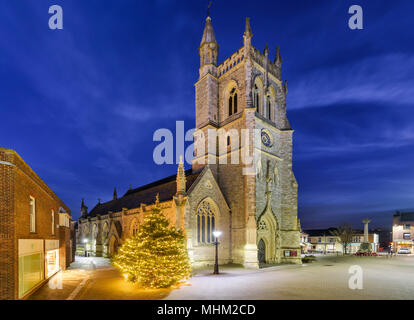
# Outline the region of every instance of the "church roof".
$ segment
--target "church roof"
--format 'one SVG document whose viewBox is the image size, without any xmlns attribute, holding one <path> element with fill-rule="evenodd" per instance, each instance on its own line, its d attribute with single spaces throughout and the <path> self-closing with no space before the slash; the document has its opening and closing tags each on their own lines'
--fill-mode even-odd
<svg viewBox="0 0 414 320">
<path fill-rule="evenodd" d="M 118 212 L 125 208 L 127 209 L 138 208 L 142 203 L 147 205 L 155 203 L 156 195 L 159 194 L 159 201 L 162 202 L 171 200 L 176 193 L 176 174 L 137 188 L 129 190 L 120 198 L 104 203 L 99 203 L 89 212 L 88 217 L 94 217 L 97 215 L 103 215 L 108 213 L 109 211 L 114 212 Z M 192 169 L 186 170 L 186 189 L 188 190 L 198 177 L 201 172 L 192 173 Z"/>
</svg>

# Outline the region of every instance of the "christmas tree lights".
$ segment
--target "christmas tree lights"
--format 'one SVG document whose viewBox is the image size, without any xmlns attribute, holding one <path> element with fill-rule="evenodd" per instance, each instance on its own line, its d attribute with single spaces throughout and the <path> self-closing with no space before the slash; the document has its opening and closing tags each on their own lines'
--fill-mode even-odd
<svg viewBox="0 0 414 320">
<path fill-rule="evenodd" d="M 163 214 L 158 202 L 152 211 L 144 217 L 143 223 L 136 234 L 124 242 L 118 253 L 112 260 L 113 265 L 120 270 L 128 281 L 136 282 L 143 287 L 150 288 L 166 288 L 178 283 L 180 281 L 189 278 L 191 274 L 191 268 L 185 244 L 185 238 L 181 230 L 177 230 L 169 225 L 168 219 Z"/>
</svg>

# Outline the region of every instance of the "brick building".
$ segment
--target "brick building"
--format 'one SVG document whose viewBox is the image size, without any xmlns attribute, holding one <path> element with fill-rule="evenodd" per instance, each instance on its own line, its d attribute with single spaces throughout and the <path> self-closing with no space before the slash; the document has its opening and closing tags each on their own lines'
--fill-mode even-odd
<svg viewBox="0 0 414 320">
<path fill-rule="evenodd" d="M 0 148 L 0 299 L 21 299 L 26 297 L 41 285 L 49 278 L 60 270 L 64 270 L 73 260 L 71 233 L 71 218 L 70 211 L 56 195 L 24 161 L 14 150 Z"/>
<path fill-rule="evenodd" d="M 292 139 L 293 131 L 286 116 L 286 103 L 287 87 L 281 76 L 282 60 L 278 46 L 272 60 L 267 45 L 263 53 L 252 45 L 253 35 L 248 18 L 242 40 L 243 46 L 218 65 L 218 52 L 219 46 L 214 33 L 211 18 L 207 17 L 199 51 L 200 61 L 199 76 L 195 86 L 195 110 L 196 114 L 195 153 L 191 169 L 185 172 L 181 162 L 178 174 L 142 187 L 130 190 L 118 200 L 115 194 L 113 200 L 105 203 L 99 203 L 89 212 L 82 202 L 77 238 L 80 253 L 86 250 L 98 255 L 112 255 L 123 240 L 134 233 L 146 212 L 150 210 L 158 193 L 161 206 L 173 225 L 185 230 L 190 258 L 193 264 L 210 264 L 214 262 L 213 230 L 217 229 L 221 231 L 219 258 L 220 263 L 240 263 L 247 267 L 257 268 L 260 263 L 301 263 L 300 224 L 297 214 L 297 184 L 292 168 Z M 243 155 L 250 159 L 251 161 L 243 161 Z"/>
<path fill-rule="evenodd" d="M 414 253 L 414 212 L 403 212 L 397 211 L 393 216 L 392 238 L 393 246 L 393 252 L 400 252 L 401 249 L 406 249 L 410 253 Z"/>
</svg>

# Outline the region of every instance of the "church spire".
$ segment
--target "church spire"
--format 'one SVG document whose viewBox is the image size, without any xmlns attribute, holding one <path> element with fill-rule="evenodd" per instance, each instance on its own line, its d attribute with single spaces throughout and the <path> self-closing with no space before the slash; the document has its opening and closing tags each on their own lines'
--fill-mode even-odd
<svg viewBox="0 0 414 320">
<path fill-rule="evenodd" d="M 114 187 L 113 198 L 113 200 L 117 200 L 118 199 L 116 187 Z"/>
<path fill-rule="evenodd" d="M 217 43 L 210 16 L 207 16 L 204 30 L 199 50 L 200 62 L 200 67 L 202 68 L 207 65 L 208 66 L 217 66 L 218 56 L 218 49 L 219 47 Z M 201 72 L 202 75 L 211 71 L 209 67 L 207 71 Z"/>
<path fill-rule="evenodd" d="M 84 198 L 82 198 L 80 213 L 81 211 L 81 217 L 83 218 L 87 216 L 88 207 L 86 206 L 84 202 Z"/>
</svg>

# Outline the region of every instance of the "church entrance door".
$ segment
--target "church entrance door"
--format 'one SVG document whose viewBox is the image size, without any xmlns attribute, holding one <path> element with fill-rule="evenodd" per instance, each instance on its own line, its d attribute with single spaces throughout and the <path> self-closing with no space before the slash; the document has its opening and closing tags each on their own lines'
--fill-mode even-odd
<svg viewBox="0 0 414 320">
<path fill-rule="evenodd" d="M 266 262 L 265 251 L 265 244 L 263 240 L 264 239 L 261 239 L 258 244 L 258 262 L 260 263 L 264 263 Z"/>
</svg>

